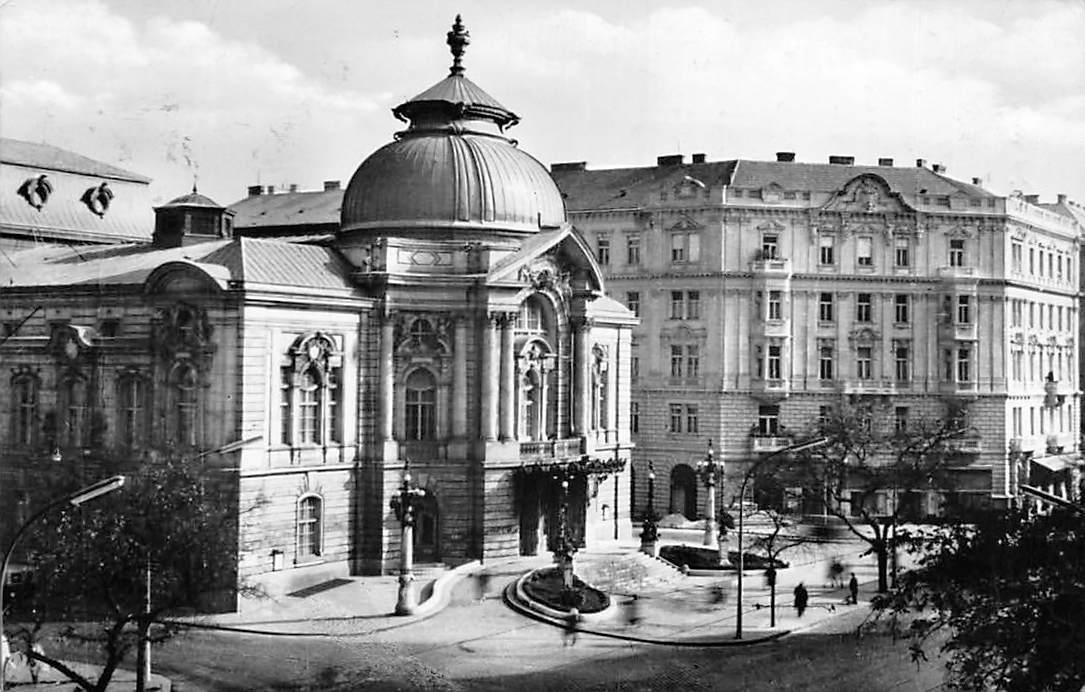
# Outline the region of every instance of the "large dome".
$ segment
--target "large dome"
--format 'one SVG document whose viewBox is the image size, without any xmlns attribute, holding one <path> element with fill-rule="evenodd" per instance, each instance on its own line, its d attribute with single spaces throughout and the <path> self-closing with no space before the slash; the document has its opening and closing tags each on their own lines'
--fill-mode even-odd
<svg viewBox="0 0 1085 692">
<path fill-rule="evenodd" d="M 504 135 L 504 130 L 519 121 L 517 117 L 462 74 L 461 57 L 469 36 L 458 18 L 447 38 L 455 59 L 449 77 L 393 110 L 395 116 L 410 123 L 407 130 L 396 134 L 396 140 L 373 153 L 358 168 L 345 191 L 341 213 L 341 231 L 423 231 L 427 229 L 448 229 L 531 232 L 565 223 L 565 210 L 561 194 L 545 167 Z"/>
</svg>

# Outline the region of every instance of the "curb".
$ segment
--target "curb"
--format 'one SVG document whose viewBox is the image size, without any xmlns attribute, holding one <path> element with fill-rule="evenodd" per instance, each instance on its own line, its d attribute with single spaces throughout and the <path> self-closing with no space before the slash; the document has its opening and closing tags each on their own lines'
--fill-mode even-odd
<svg viewBox="0 0 1085 692">
<path fill-rule="evenodd" d="M 747 646 L 774 641 L 790 633 L 789 629 L 754 638 L 744 639 L 701 640 L 696 641 L 679 639 L 671 640 L 634 636 L 618 633 L 582 628 L 577 628 L 580 633 L 624 641 L 667 646 L 713 648 Z M 512 610 L 543 623 L 558 627 L 565 627 L 565 619 L 544 613 L 543 609 L 552 613 L 559 612 L 528 599 L 524 602 L 520 602 L 517 597 L 521 581 L 531 574 L 530 571 L 504 590 L 504 601 Z"/>
</svg>

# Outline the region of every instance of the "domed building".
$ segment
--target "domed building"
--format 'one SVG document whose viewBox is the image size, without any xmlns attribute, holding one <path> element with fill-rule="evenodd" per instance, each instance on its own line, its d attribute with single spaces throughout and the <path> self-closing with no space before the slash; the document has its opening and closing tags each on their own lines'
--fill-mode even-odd
<svg viewBox="0 0 1085 692">
<path fill-rule="evenodd" d="M 406 478 L 417 490 L 412 549 L 417 561 L 446 564 L 551 551 L 566 537 L 579 546 L 630 536 L 629 397 L 632 313 L 606 296 L 603 276 L 590 250 L 566 220 L 563 198 L 545 167 L 506 136 L 519 118 L 466 77 L 462 61 L 469 34 L 458 19 L 447 37 L 454 59 L 449 76 L 392 111 L 407 127 L 361 163 L 344 191 L 328 185 L 311 224 L 295 224 L 273 195 L 256 195 L 227 209 L 195 191 L 154 209 L 152 242 L 83 249 L 75 260 L 69 247 L 45 247 L 18 253 L 0 271 L 5 333 L 0 356 L 11 371 L 11 397 L 0 397 L 0 427 L 14 431 L 3 464 L 0 507 L 19 507 L 37 457 L 75 460 L 92 476 L 95 457 L 144 460 L 170 445 L 206 460 L 229 488 L 238 521 L 222 537 L 236 543 L 238 583 L 258 584 L 271 593 L 288 593 L 338 576 L 394 572 L 402 555 L 401 530 L 393 505 Z M 244 237 L 245 219 L 266 214 L 284 232 L 317 233 L 323 238 Z M 326 217 L 340 199 L 338 223 Z"/>
</svg>

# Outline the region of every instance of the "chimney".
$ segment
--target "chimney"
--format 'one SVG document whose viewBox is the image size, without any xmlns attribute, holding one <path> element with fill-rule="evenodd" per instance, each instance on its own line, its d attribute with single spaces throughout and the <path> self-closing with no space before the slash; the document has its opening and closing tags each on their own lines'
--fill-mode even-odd
<svg viewBox="0 0 1085 692">
<path fill-rule="evenodd" d="M 1037 194 L 1024 195 L 1025 201 L 1029 203 L 1034 205 L 1039 204 L 1039 195 Z"/>
<path fill-rule="evenodd" d="M 946 172 L 946 167 L 942 164 L 932 164 L 932 170 L 934 173 L 943 174 Z"/>
<path fill-rule="evenodd" d="M 982 186 L 982 178 L 978 177 L 973 177 L 972 180 L 972 184 L 976 186 Z"/>
<path fill-rule="evenodd" d="M 268 195 L 272 195 L 275 194 L 275 187 L 271 185 L 267 186 L 266 191 Z"/>
<path fill-rule="evenodd" d="M 847 156 L 831 155 L 829 158 L 829 164 L 846 165 L 854 165 L 854 156 Z"/>
<path fill-rule="evenodd" d="M 926 159 L 918 158 L 916 160 L 916 167 L 919 168 L 925 168 L 927 163 Z"/>
<path fill-rule="evenodd" d="M 796 156 L 795 152 L 776 152 L 776 162 L 794 162 Z"/>
<path fill-rule="evenodd" d="M 289 192 L 292 193 L 296 193 L 298 190 L 298 185 L 296 184 L 290 184 L 289 187 Z"/>
<path fill-rule="evenodd" d="M 1067 203 L 1068 195 L 1061 193 L 1057 195 L 1057 203 L 1064 205 Z"/>
<path fill-rule="evenodd" d="M 693 153 L 692 156 L 692 163 L 697 164 L 702 164 L 706 162 L 706 154 L 702 153 Z"/>
<path fill-rule="evenodd" d="M 551 172 L 564 171 L 582 171 L 586 170 L 586 161 L 581 161 L 577 162 L 569 162 L 555 163 L 551 164 Z"/>
<path fill-rule="evenodd" d="M 657 156 L 657 166 L 662 166 L 681 165 L 684 161 L 684 155 L 680 154 L 675 154 L 671 155 Z"/>
<path fill-rule="evenodd" d="M 260 196 L 263 192 L 263 187 L 260 185 L 252 185 L 247 188 L 249 197 Z"/>
<path fill-rule="evenodd" d="M 878 158 L 878 166 L 889 167 L 893 167 L 895 161 L 891 158 Z"/>
<path fill-rule="evenodd" d="M 324 191 L 338 190 L 340 187 L 340 180 L 325 180 L 323 183 L 323 187 Z"/>
</svg>

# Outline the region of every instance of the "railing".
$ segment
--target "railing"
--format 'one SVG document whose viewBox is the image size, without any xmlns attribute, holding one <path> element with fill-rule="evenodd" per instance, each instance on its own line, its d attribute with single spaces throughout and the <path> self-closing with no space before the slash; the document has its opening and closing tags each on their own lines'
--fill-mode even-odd
<svg viewBox="0 0 1085 692">
<path fill-rule="evenodd" d="M 750 261 L 750 270 L 754 273 L 761 273 L 782 274 L 791 275 L 791 265 L 789 259 L 775 258 L 766 259 L 762 258 L 758 258 Z"/>
<path fill-rule="evenodd" d="M 782 436 L 766 435 L 755 433 L 751 436 L 751 452 L 758 453 L 773 452 L 791 446 L 793 439 L 789 436 Z"/>
<path fill-rule="evenodd" d="M 581 438 L 570 438 L 568 439 L 544 440 L 524 441 L 520 442 L 520 458 L 562 458 L 582 455 L 583 444 Z"/>
<path fill-rule="evenodd" d="M 976 268 L 971 266 L 941 266 L 938 271 L 939 277 L 944 279 L 971 278 L 977 275 Z"/>
<path fill-rule="evenodd" d="M 849 379 L 844 381 L 842 386 L 844 393 L 849 394 L 890 395 L 896 393 L 896 384 L 892 381 L 881 379 Z"/>
</svg>

